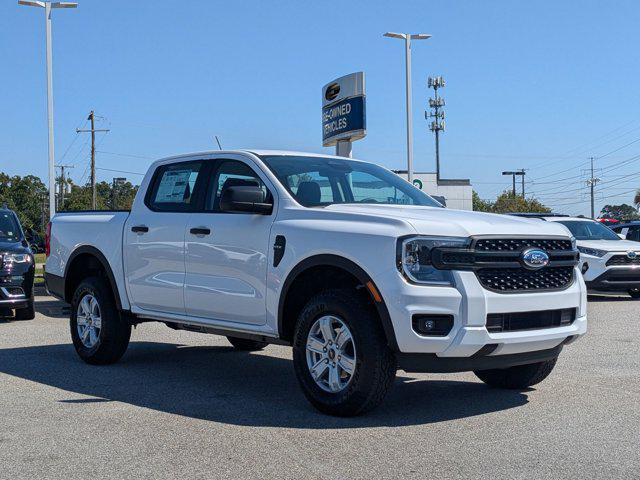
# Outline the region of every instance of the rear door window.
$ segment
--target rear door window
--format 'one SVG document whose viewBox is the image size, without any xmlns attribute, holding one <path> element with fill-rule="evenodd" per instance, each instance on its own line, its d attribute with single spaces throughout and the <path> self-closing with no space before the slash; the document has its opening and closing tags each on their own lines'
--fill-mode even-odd
<svg viewBox="0 0 640 480">
<path fill-rule="evenodd" d="M 190 161 L 161 166 L 157 169 L 152 182 L 152 186 L 145 202 L 150 209 L 158 211 L 174 211 L 178 212 L 195 210 L 198 196 L 198 185 L 203 162 L 201 161 Z"/>
</svg>

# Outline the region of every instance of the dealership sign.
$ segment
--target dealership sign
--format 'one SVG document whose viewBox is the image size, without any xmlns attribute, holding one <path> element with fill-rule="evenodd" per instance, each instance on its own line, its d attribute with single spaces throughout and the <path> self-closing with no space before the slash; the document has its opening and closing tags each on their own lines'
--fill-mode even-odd
<svg viewBox="0 0 640 480">
<path fill-rule="evenodd" d="M 364 72 L 358 72 L 334 80 L 323 87 L 322 128 L 323 146 L 331 146 L 342 140 L 353 141 L 363 138 L 366 134 L 366 106 L 364 86 Z"/>
</svg>

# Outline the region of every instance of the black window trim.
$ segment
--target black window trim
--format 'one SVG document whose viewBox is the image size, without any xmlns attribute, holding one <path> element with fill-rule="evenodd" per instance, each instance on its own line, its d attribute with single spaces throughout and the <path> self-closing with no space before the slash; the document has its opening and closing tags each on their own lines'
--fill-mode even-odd
<svg viewBox="0 0 640 480">
<path fill-rule="evenodd" d="M 165 163 L 158 166 L 154 172 L 145 196 L 144 203 L 147 208 L 153 212 L 166 213 L 193 213 L 199 211 L 203 206 L 202 184 L 208 176 L 206 174 L 209 167 L 209 162 L 204 159 L 191 159 L 182 161 Z M 182 164 L 186 165 L 196 163 L 200 163 L 200 167 L 192 195 L 193 201 L 188 204 L 184 204 L 186 208 L 173 208 L 165 209 L 155 207 L 152 200 L 157 191 L 162 174 L 169 168 Z"/>
</svg>

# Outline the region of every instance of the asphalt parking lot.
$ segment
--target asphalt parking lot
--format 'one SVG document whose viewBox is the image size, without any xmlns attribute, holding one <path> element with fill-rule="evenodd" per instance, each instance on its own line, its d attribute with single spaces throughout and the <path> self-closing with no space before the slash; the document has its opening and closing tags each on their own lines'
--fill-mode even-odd
<svg viewBox="0 0 640 480">
<path fill-rule="evenodd" d="M 71 347 L 66 316 L 60 304 L 47 297 L 39 297 L 36 320 L 0 322 L 0 478 L 292 478 L 336 479 L 377 478 L 638 478 L 640 455 L 640 302 L 620 297 L 594 297 L 590 303 L 590 332 L 580 341 L 567 347 L 550 379 L 525 393 L 489 389 L 471 374 L 439 375 L 410 375 L 400 372 L 395 386 L 383 406 L 365 417 L 342 419 L 323 416 L 309 406 L 296 384 L 288 348 L 270 345 L 263 352 L 247 354 L 233 351 L 223 337 L 173 331 L 161 324 L 143 324 L 134 331 L 128 352 L 118 365 L 94 368 L 79 361 Z"/>
</svg>

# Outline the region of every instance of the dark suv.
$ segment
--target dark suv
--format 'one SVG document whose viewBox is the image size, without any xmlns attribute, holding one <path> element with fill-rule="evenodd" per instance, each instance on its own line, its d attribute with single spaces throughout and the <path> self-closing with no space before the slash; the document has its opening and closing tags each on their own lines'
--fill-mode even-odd
<svg viewBox="0 0 640 480">
<path fill-rule="evenodd" d="M 634 221 L 632 222 L 619 224 L 610 228 L 616 233 L 627 240 L 636 241 L 640 242 L 640 221 Z"/>
<path fill-rule="evenodd" d="M 15 318 L 21 320 L 28 320 L 35 318 L 33 291 L 35 263 L 33 254 L 23 232 L 19 221 L 15 213 L 7 208 L 0 206 L 0 315 L 5 316 L 10 315 L 11 309 L 15 310 Z"/>
</svg>

